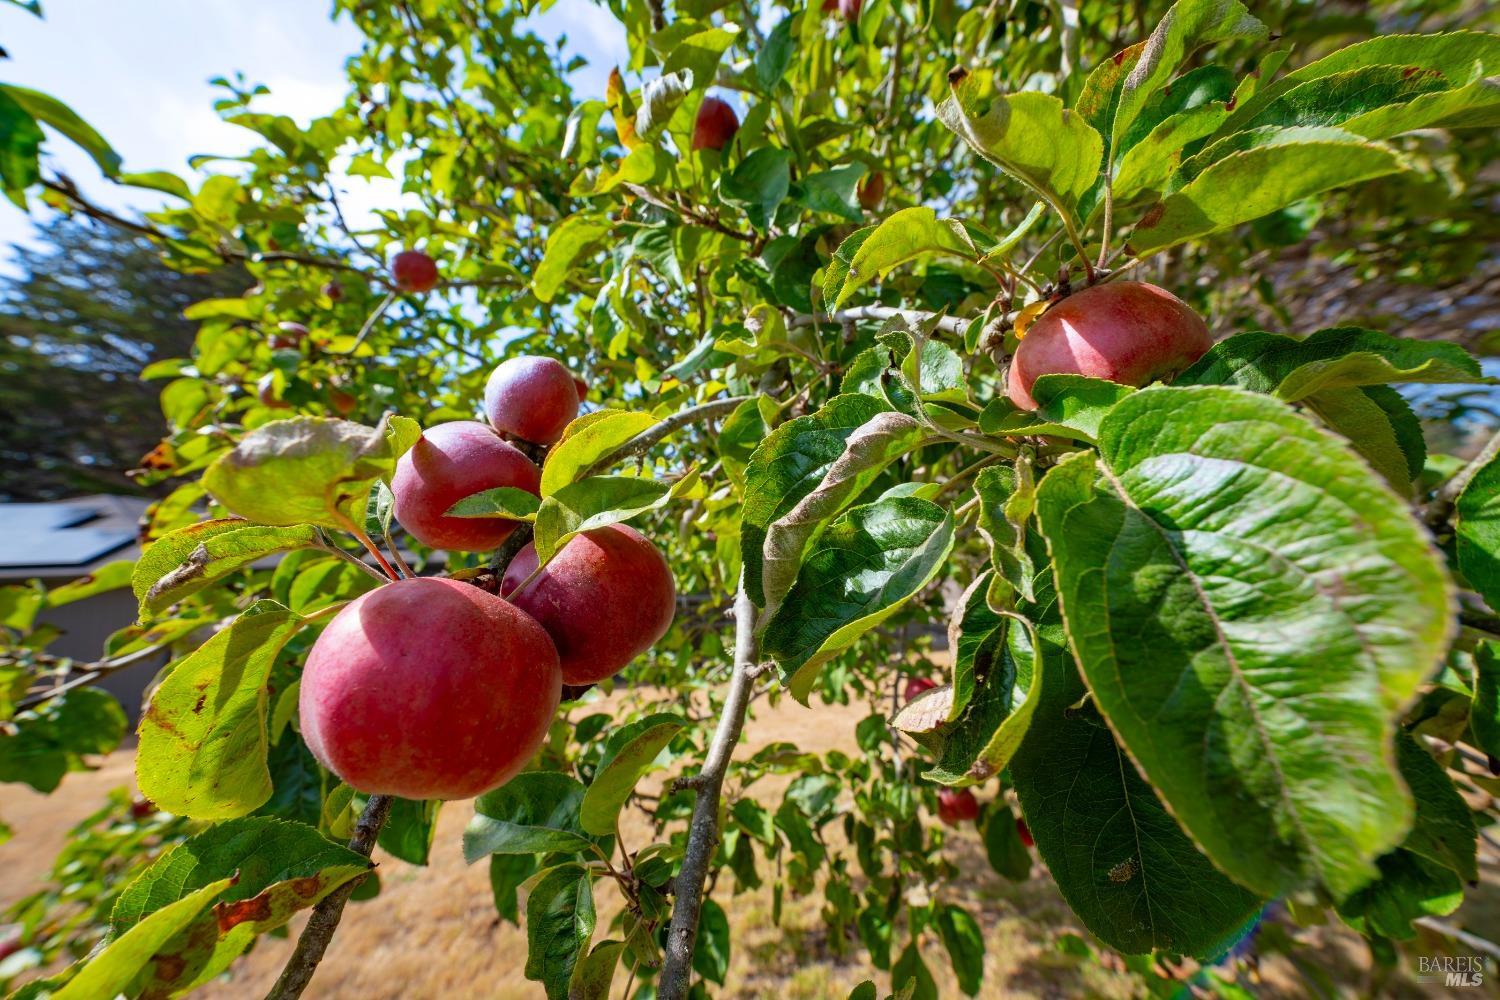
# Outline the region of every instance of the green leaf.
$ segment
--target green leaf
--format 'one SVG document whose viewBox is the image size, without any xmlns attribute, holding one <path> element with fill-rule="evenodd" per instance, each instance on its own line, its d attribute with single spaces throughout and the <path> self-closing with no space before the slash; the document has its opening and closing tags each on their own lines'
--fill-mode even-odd
<svg viewBox="0 0 1500 1000">
<path fill-rule="evenodd" d="M 537 496 L 528 491 L 513 487 L 496 487 L 461 499 L 445 512 L 445 516 L 484 518 L 500 518 L 525 521 L 534 521 L 541 503 Z"/>
<path fill-rule="evenodd" d="M 495 854 L 489 858 L 489 874 L 493 898 L 499 918 L 519 927 L 520 921 L 518 891 L 538 869 L 537 856 L 527 854 L 511 855 Z"/>
<path fill-rule="evenodd" d="M 659 422 L 655 417 L 640 411 L 604 410 L 582 416 L 569 425 L 564 437 L 548 454 L 541 474 L 541 495 L 544 499 L 571 483 L 597 462 Z"/>
<path fill-rule="evenodd" d="M 938 908 L 934 921 L 948 954 L 961 991 L 970 996 L 976 996 L 983 979 L 985 948 L 982 931 L 977 922 L 968 911 L 954 904 L 947 904 Z"/>
<path fill-rule="evenodd" d="M 995 94 L 989 80 L 978 74 L 957 71 L 949 76 L 951 91 L 937 109 L 938 118 L 976 152 L 1050 202 L 1059 212 L 1070 212 L 1098 176 L 1103 152 L 1103 139 L 1081 115 L 1066 108 L 1060 98 L 1040 93 Z"/>
<path fill-rule="evenodd" d="M 792 29 L 795 17 L 789 15 L 782 18 L 766 36 L 764 43 L 755 54 L 754 68 L 757 85 L 763 93 L 772 94 L 791 63 L 793 52 Z"/>
<path fill-rule="evenodd" d="M 1500 660 L 1493 642 L 1483 642 L 1476 648 L 1474 656 L 1475 675 L 1470 724 L 1472 733 L 1479 748 L 1492 757 L 1500 759 Z"/>
<path fill-rule="evenodd" d="M 339 419 L 300 417 L 266 424 L 248 433 L 234 449 L 214 461 L 203 474 L 203 486 L 232 513 L 258 524 L 282 526 L 309 524 L 341 530 L 357 530 L 363 523 L 370 489 L 376 479 L 388 478 L 396 464 L 384 425 L 374 429 Z"/>
<path fill-rule="evenodd" d="M 1458 566 L 1465 578 L 1492 608 L 1500 605 L 1500 458 L 1492 458 L 1475 473 L 1456 500 L 1455 547 Z"/>
<path fill-rule="evenodd" d="M 1116 169 L 1112 185 L 1115 202 L 1122 204 L 1147 191 L 1163 192 L 1180 164 L 1183 151 L 1186 146 L 1214 133 L 1230 113 L 1222 102 L 1193 108 L 1168 118 L 1157 126 L 1137 143 L 1130 146 Z"/>
<path fill-rule="evenodd" d="M 830 309 L 836 309 L 849 299 L 859 288 L 887 274 L 896 267 L 929 253 L 947 253 L 972 261 L 984 255 L 966 228 L 956 219 L 938 219 L 934 210 L 924 205 L 901 210 L 889 216 L 870 231 L 861 230 L 850 236 L 840 248 L 840 257 L 848 250 L 848 261 L 842 281 L 836 286 L 831 286 L 832 272 L 825 277 L 824 294 Z"/>
<path fill-rule="evenodd" d="M 777 209 L 790 191 L 790 165 L 794 157 L 789 151 L 767 146 L 754 151 L 720 181 L 720 192 L 724 199 L 743 208 L 752 225 L 763 232 L 768 229 Z"/>
<path fill-rule="evenodd" d="M 177 662 L 154 692 L 140 722 L 136 772 L 140 791 L 166 811 L 196 819 L 218 820 L 244 816 L 268 800 L 273 789 L 267 763 L 268 682 L 272 665 L 282 647 L 306 620 L 272 601 L 259 601 L 187 657 Z"/>
<path fill-rule="evenodd" d="M 1262 87 L 1251 100 L 1242 103 L 1220 131 L 1225 134 L 1239 131 L 1263 109 L 1289 91 L 1308 81 L 1369 66 L 1390 65 L 1435 70 L 1450 80 L 1468 83 L 1500 72 L 1500 36 L 1480 31 L 1459 31 L 1443 34 L 1421 35 L 1385 35 L 1347 46 L 1297 69 L 1278 80 Z"/>
<path fill-rule="evenodd" d="M 396 797 L 393 801 L 387 821 L 380 831 L 378 843 L 382 850 L 412 865 L 427 866 L 436 829 L 436 823 L 442 802 L 437 800 L 417 801 Z"/>
<path fill-rule="evenodd" d="M 1088 930 L 1108 946 L 1129 954 L 1161 951 L 1205 957 L 1218 955 L 1256 916 L 1262 901 L 1221 873 L 1186 836 L 1116 742 L 1096 708 L 1069 654 L 1050 575 L 1038 584 L 1039 604 L 1019 609 L 1035 622 L 1041 651 L 1041 669 L 1048 673 L 1030 732 L 1010 764 L 1010 774 L 1037 848 L 1067 902 Z"/>
<path fill-rule="evenodd" d="M 585 250 L 613 228 L 612 222 L 603 216 L 592 214 L 577 214 L 568 217 L 552 230 L 548 237 L 544 255 L 532 279 L 531 287 L 537 298 L 544 302 L 551 302 L 565 283 L 570 272 Z"/>
<path fill-rule="evenodd" d="M 1200 360 L 1179 375 L 1174 385 L 1229 385 L 1269 394 L 1291 403 L 1325 389 L 1412 382 L 1465 383 L 1486 381 L 1476 360 L 1457 344 L 1401 338 L 1355 326 L 1320 330 L 1303 339 L 1263 332 L 1243 333 L 1218 342 Z"/>
<path fill-rule="evenodd" d="M 1346 133 L 1343 139 L 1330 134 L 1337 130 L 1318 129 L 1313 136 L 1293 129 L 1283 130 L 1274 144 L 1257 146 L 1232 153 L 1199 172 L 1189 183 L 1149 208 L 1130 235 L 1131 247 L 1142 256 L 1264 216 L 1321 192 L 1396 172 L 1403 166 L 1396 153 L 1386 147 L 1370 144 Z"/>
<path fill-rule="evenodd" d="M 576 964 L 571 977 L 567 1000 L 608 1000 L 616 968 L 625 945 L 623 941 L 607 940 L 596 945 Z"/>
<path fill-rule="evenodd" d="M 1316 881 L 1341 898 L 1375 876 L 1374 860 L 1398 843 L 1411 822 L 1412 803 L 1395 770 L 1392 742 L 1397 717 L 1447 649 L 1452 589 L 1428 537 L 1401 502 L 1339 441 L 1271 399 L 1225 388 L 1156 388 L 1136 392 L 1117 405 L 1101 425 L 1099 459 L 1082 452 L 1053 467 L 1038 489 L 1037 512 L 1052 555 L 1069 636 L 1098 706 L 1184 828 L 1235 880 L 1268 896 Z"/>
<path fill-rule="evenodd" d="M 1397 939 L 1415 938 L 1412 922 L 1420 917 L 1446 915 L 1456 910 L 1463 900 L 1463 885 L 1451 870 L 1420 855 L 1404 850 L 1397 850 L 1378 859 L 1379 877 L 1339 904 L 1338 912 L 1350 925 L 1367 934 Z"/>
<path fill-rule="evenodd" d="M 673 483 L 628 476 L 594 476 L 563 487 L 543 501 L 536 518 L 534 542 L 541 563 L 545 564 L 577 534 L 623 522 L 649 511 L 660 508 L 695 488 L 699 482 L 696 470 L 691 470 Z"/>
<path fill-rule="evenodd" d="M 314 905 L 334 889 L 374 868 L 368 858 L 324 838 L 314 828 L 267 817 L 248 817 L 210 827 L 169 850 L 132 881 L 118 897 L 110 917 L 109 940 L 118 940 L 157 912 L 210 885 L 234 878 L 210 911 L 200 914 L 161 947 L 145 992 L 183 992 L 217 977 L 259 935 L 285 925 L 297 911 Z"/>
<path fill-rule="evenodd" d="M 892 986 L 897 992 L 897 1000 L 939 1000 L 939 995 L 931 973 L 921 955 L 916 943 L 912 942 L 904 949 L 892 968 L 891 977 Z"/>
<path fill-rule="evenodd" d="M 24 210 L 27 208 L 24 192 L 42 180 L 38 153 L 45 136 L 35 119 L 8 93 L 0 90 L 0 184 L 11 201 Z"/>
<path fill-rule="evenodd" d="M 150 545 L 136 563 L 130 584 L 139 603 L 140 620 L 144 621 L 190 595 L 206 588 L 271 554 L 319 544 L 318 531 L 310 525 L 275 527 L 254 524 L 236 517 L 195 523 L 171 532 Z"/>
<path fill-rule="evenodd" d="M 989 812 L 982 832 L 988 861 L 995 871 L 1012 882 L 1023 882 L 1029 879 L 1032 866 L 1032 858 L 1028 848 L 1021 840 L 1016 824 L 1016 817 L 1008 804 L 1002 800 L 994 803 Z"/>
<path fill-rule="evenodd" d="M 668 125 L 674 114 L 694 88 L 694 73 L 691 69 L 674 72 L 666 71 L 661 77 L 644 83 L 641 92 L 641 102 L 635 115 L 635 128 L 637 136 L 644 141 L 654 141 Z"/>
<path fill-rule="evenodd" d="M 733 44 L 740 34 L 740 27 L 732 23 L 726 23 L 720 26 L 691 34 L 674 46 L 663 65 L 663 74 L 669 74 L 686 71 L 691 74 L 693 91 L 702 91 L 711 86 L 724 52 Z M 687 105 L 686 110 L 696 112 L 695 105 Z"/>
<path fill-rule="evenodd" d="M 569 984 L 581 955 L 586 951 L 597 921 L 590 879 L 586 870 L 577 864 L 565 864 L 547 870 L 532 888 L 527 901 L 527 937 L 528 949 L 525 967 L 525 978 L 543 983 L 548 1000 L 567 1000 Z"/>
<path fill-rule="evenodd" d="M 518 775 L 506 784 L 478 798 L 475 803 L 475 814 L 463 834 L 464 857 L 470 863 L 492 854 L 532 854 L 548 852 L 574 853 L 589 850 L 592 842 L 581 826 L 579 812 L 585 793 L 585 787 L 571 776 L 557 772 L 529 771 Z"/>
<path fill-rule="evenodd" d="M 46 607 L 55 608 L 129 586 L 135 565 L 135 561 L 126 559 L 109 562 L 83 576 L 48 591 L 46 597 Z"/>
<path fill-rule="evenodd" d="M 1387 412 L 1370 396 L 1366 387 L 1346 387 L 1316 392 L 1303 400 L 1304 405 L 1326 426 L 1344 438 L 1396 492 L 1404 496 L 1410 494 L 1412 474 L 1409 459 L 1396 435 L 1396 428 Z"/>
<path fill-rule="evenodd" d="M 617 728 L 611 732 L 593 780 L 583 796 L 579 809 L 579 825 L 584 832 L 599 836 L 613 835 L 619 814 L 641 777 L 647 773 L 661 751 L 688 724 L 681 717 L 670 714 L 654 714 L 635 722 Z"/>
<path fill-rule="evenodd" d="M 849 437 L 889 407 L 871 396 L 853 393 L 833 397 L 815 413 L 792 419 L 774 428 L 753 452 L 745 471 L 745 488 L 741 514 L 741 549 L 747 593 L 758 606 L 765 606 L 767 598 L 762 584 L 765 543 L 771 526 L 786 515 L 822 484 L 826 473 L 843 457 Z"/>
<path fill-rule="evenodd" d="M 0 782 L 22 782 L 46 794 L 55 790 L 67 772 L 84 768 L 83 756 L 113 752 L 119 745 L 128 724 L 124 712 L 114 696 L 96 688 L 79 688 L 50 699 L 29 710 L 13 715 L 0 731 Z"/>
<path fill-rule="evenodd" d="M 864 220 L 864 212 L 857 200 L 858 183 L 867 173 L 866 167 L 859 162 L 809 174 L 799 182 L 797 200 L 813 211 L 830 214 L 855 222 Z"/>
<path fill-rule="evenodd" d="M 114 997 L 126 991 L 146 967 L 177 934 L 195 921 L 220 893 L 233 884 L 233 878 L 225 878 L 205 886 L 181 899 L 160 908 L 80 965 L 80 970 L 60 989 L 50 994 L 51 1000 L 97 1000 L 102 997 Z"/>
<path fill-rule="evenodd" d="M 1098 439 L 1100 424 L 1114 406 L 1135 390 L 1131 386 L 1075 374 L 1051 374 L 1038 377 L 1031 392 L 1037 403 L 1035 415 L 1043 423 L 1075 432 L 1085 440 L 1092 442 Z"/>
<path fill-rule="evenodd" d="M 1121 142 L 1151 97 L 1167 85 L 1187 56 L 1200 47 L 1238 38 L 1261 39 L 1267 36 L 1268 28 L 1249 13 L 1244 5 L 1233 0 L 1178 0 L 1166 13 L 1140 50 L 1134 65 L 1122 83 L 1111 127 L 1111 147 L 1122 150 Z"/>
<path fill-rule="evenodd" d="M 0 84 L 1 89 L 40 123 L 51 126 L 87 152 L 107 178 L 117 177 L 122 160 L 119 155 L 94 128 L 89 125 L 67 105 L 50 95 L 11 84 Z"/>
<path fill-rule="evenodd" d="M 1466 882 L 1475 883 L 1480 878 L 1476 854 L 1478 834 L 1473 813 L 1440 763 L 1408 732 L 1400 729 L 1396 743 L 1397 759 L 1401 774 L 1416 803 L 1416 821 L 1400 849 L 1417 854 L 1450 869 Z"/>
<path fill-rule="evenodd" d="M 1034 600 L 1035 562 L 1026 544 L 1028 538 L 1027 525 L 1034 510 L 1035 494 L 1035 478 L 1029 459 L 1020 456 L 1012 466 L 996 466 L 981 470 L 974 480 L 974 491 L 979 501 L 977 528 L 989 546 L 992 563 L 996 571 L 986 594 L 991 606 L 1002 607 L 1009 603 L 1001 595 L 1010 590 L 1029 602 Z"/>
<path fill-rule="evenodd" d="M 879 226 L 875 225 L 858 229 L 843 240 L 826 267 L 821 292 L 825 307 L 835 309 L 835 303 L 841 300 L 843 286 L 848 279 L 852 262 L 865 242 L 876 232 Z"/>
<path fill-rule="evenodd" d="M 1242 124 L 1240 131 L 1247 131 L 1263 127 L 1342 126 L 1347 120 L 1393 105 L 1402 105 L 1424 94 L 1450 89 L 1448 81 L 1436 70 L 1420 70 L 1411 66 L 1377 65 L 1363 67 L 1312 79 L 1283 93 L 1267 104 L 1252 118 Z M 1369 138 L 1382 138 L 1386 136 L 1357 133 Z"/>
<path fill-rule="evenodd" d="M 731 929 L 727 915 L 721 906 L 711 898 L 706 897 L 702 902 L 698 932 L 695 941 L 692 967 L 703 979 L 723 985 L 728 972 L 731 947 Z"/>
<path fill-rule="evenodd" d="M 1346 120 L 1340 127 L 1369 139 L 1382 139 L 1421 129 L 1432 128 L 1492 128 L 1500 124 L 1500 81 L 1493 77 L 1477 79 L 1462 87 L 1423 95 L 1403 104 L 1389 105 Z"/>
<path fill-rule="evenodd" d="M 796 583 L 763 632 L 763 652 L 780 664 L 784 681 L 797 701 L 805 703 L 816 677 L 817 668 L 867 634 L 929 583 L 943 567 L 954 542 L 952 517 L 936 504 L 914 497 L 888 499 L 850 510 L 829 525 L 807 555 Z"/>
</svg>

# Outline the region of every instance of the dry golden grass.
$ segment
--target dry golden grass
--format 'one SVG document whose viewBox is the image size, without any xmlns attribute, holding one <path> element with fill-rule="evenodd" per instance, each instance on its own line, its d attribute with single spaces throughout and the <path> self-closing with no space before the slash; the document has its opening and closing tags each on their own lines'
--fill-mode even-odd
<svg viewBox="0 0 1500 1000">
<path fill-rule="evenodd" d="M 473 806 L 461 801 L 444 806 L 429 866 L 422 869 L 378 853 L 383 890 L 376 899 L 351 906 L 309 991 L 309 997 L 385 1000 L 451 997 L 537 998 L 541 987 L 524 979 L 525 932 L 495 919 L 485 864 L 465 865 L 458 845 Z M 946 845 L 964 876 L 947 889 L 981 918 L 987 948 L 982 998 L 1134 997 L 1144 995 L 1144 984 L 1132 974 L 1065 954 L 1055 946 L 1060 934 L 1082 931 L 1039 864 L 1027 882 L 1012 884 L 991 871 L 976 833 L 971 828 L 955 832 Z M 888 977 L 872 969 L 857 942 L 832 942 L 821 914 L 822 893 L 787 899 L 779 925 L 773 922 L 769 872 L 763 867 L 764 888 L 731 897 L 729 877 L 721 881 L 715 897 L 731 917 L 732 958 L 727 984 L 717 995 L 744 1000 L 806 1000 L 841 997 L 866 977 L 888 987 Z M 9 790 L 3 813 L 18 833 L 0 849 L 0 907 L 34 888 L 69 827 L 97 807 L 107 789 L 131 782 L 131 753 L 121 750 L 94 772 L 72 775 L 53 797 Z M 805 750 L 852 749 L 854 726 L 867 710 L 863 706 L 803 708 L 786 699 L 774 709 L 759 703 L 739 752 L 742 756 L 770 742 L 788 741 Z M 1347 930 L 1316 929 L 1304 933 L 1313 963 L 1330 976 L 1343 996 L 1374 995 L 1364 945 Z M 291 939 L 267 938 L 235 965 L 228 976 L 195 995 L 216 1000 L 264 996 L 291 950 Z M 1271 958 L 1263 966 L 1263 996 L 1314 996 L 1303 977 L 1285 959 Z M 929 935 L 922 947 L 943 998 L 961 996 L 941 944 Z M 646 844 L 650 829 L 640 812 L 628 809 L 622 835 L 633 848 Z M 608 921 L 618 910 L 613 889 L 601 884 L 598 940 L 608 936 Z M 787 784 L 785 779 L 753 786 L 756 797 L 775 806 Z M 1423 995 L 1408 984 L 1378 988 L 1382 995 Z M 622 996 L 625 974 L 619 974 L 613 995 Z M 830 842 L 837 843 L 837 824 L 829 825 Z"/>
</svg>

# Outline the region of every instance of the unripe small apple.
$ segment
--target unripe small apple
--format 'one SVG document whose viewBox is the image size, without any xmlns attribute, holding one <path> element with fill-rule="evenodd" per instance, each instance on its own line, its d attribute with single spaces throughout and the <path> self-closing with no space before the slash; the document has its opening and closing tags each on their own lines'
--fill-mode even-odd
<svg viewBox="0 0 1500 1000">
<path fill-rule="evenodd" d="M 436 264 L 431 257 L 421 251 L 407 250 L 394 255 L 391 266 L 391 276 L 396 287 L 399 291 L 411 293 L 423 293 L 429 291 L 436 286 L 438 279 L 438 272 Z"/>
<path fill-rule="evenodd" d="M 907 683 L 904 690 L 904 700 L 910 702 L 923 693 L 939 686 L 936 681 L 925 677 L 911 678 Z"/>
<path fill-rule="evenodd" d="M 979 803 L 969 788 L 943 788 L 938 791 L 938 814 L 940 821 L 949 826 L 956 827 L 962 822 L 975 820 L 979 813 Z"/>
<path fill-rule="evenodd" d="M 256 394 L 258 401 L 265 407 L 275 409 L 282 409 L 289 408 L 289 404 L 282 400 L 277 393 L 274 373 L 267 373 L 257 380 Z"/>
<path fill-rule="evenodd" d="M 551 444 L 558 440 L 569 423 L 576 417 L 581 397 L 573 376 L 560 362 L 548 357 L 520 356 L 507 359 L 495 368 L 487 382 L 484 394 L 484 410 L 491 424 L 496 430 L 535 444 Z"/>
<path fill-rule="evenodd" d="M 315 642 L 304 667 L 298 696 L 301 732 L 314 757 L 346 783 L 362 793 L 397 795 L 414 800 L 471 798 L 505 783 L 528 763 L 543 743 L 562 694 L 556 652 L 543 628 L 511 604 L 475 586 L 448 578 L 405 578 L 360 596 L 338 612 Z"/>
<path fill-rule="evenodd" d="M 1169 378 L 1197 361 L 1213 344 L 1204 320 L 1175 295 L 1146 282 L 1113 282 L 1088 287 L 1053 304 L 1029 327 L 1011 362 L 1007 395 L 1020 410 L 1035 410 L 1038 404 L 1030 391 L 1037 378 L 1045 374 L 1073 373 L 1138 387 Z"/>
<path fill-rule="evenodd" d="M 509 486 L 540 494 L 540 474 L 534 463 L 490 428 L 476 421 L 453 421 L 428 428 L 398 462 L 391 484 L 394 496 L 393 513 L 408 533 L 430 547 L 461 551 L 489 551 L 499 546 L 520 522 L 502 518 L 464 518 L 445 515 L 447 510 L 460 499 L 489 489 Z"/>
<path fill-rule="evenodd" d="M 885 179 L 882 171 L 875 171 L 862 180 L 859 184 L 857 190 L 857 196 L 859 204 L 868 211 L 874 211 L 882 202 L 885 191 Z"/>
<path fill-rule="evenodd" d="M 1016 817 L 1015 824 L 1016 830 L 1019 838 L 1026 847 L 1030 848 L 1035 846 L 1034 839 L 1025 820 L 1020 817 Z"/>
<path fill-rule="evenodd" d="M 694 150 L 710 149 L 720 151 L 731 142 L 740 124 L 734 109 L 726 102 L 716 97 L 708 96 L 701 101 L 696 117 L 691 147 Z"/>
<path fill-rule="evenodd" d="M 612 676 L 659 640 L 669 628 L 675 615 L 676 592 L 671 570 L 661 552 L 635 529 L 620 523 L 574 536 L 523 591 L 515 589 L 535 571 L 539 561 L 533 544 L 526 545 L 511 562 L 502 582 L 501 593 L 543 625 L 557 646 L 565 684 L 576 685 L 596 683 Z"/>
</svg>

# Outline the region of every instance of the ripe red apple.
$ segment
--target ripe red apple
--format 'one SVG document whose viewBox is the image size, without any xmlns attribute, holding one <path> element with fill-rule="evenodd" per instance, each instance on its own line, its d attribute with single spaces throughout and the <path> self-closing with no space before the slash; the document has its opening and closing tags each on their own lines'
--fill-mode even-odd
<svg viewBox="0 0 1500 1000">
<path fill-rule="evenodd" d="M 263 406 L 274 409 L 282 409 L 289 408 L 289 404 L 280 398 L 276 390 L 274 373 L 267 373 L 259 378 L 256 385 L 257 399 Z"/>
<path fill-rule="evenodd" d="M 853 23 L 857 21 L 861 12 L 862 0 L 838 0 L 838 8 L 840 16 L 844 19 L 846 23 Z"/>
<path fill-rule="evenodd" d="M 873 211 L 879 206 L 883 199 L 885 191 L 885 179 L 882 172 L 876 170 L 858 184 L 857 195 L 859 204 L 868 211 Z"/>
<path fill-rule="evenodd" d="M 567 368 L 551 357 L 520 356 L 507 359 L 495 368 L 488 380 L 484 394 L 484 410 L 491 424 L 496 430 L 535 444 L 551 444 L 558 440 L 566 427 L 577 415 L 580 397 L 574 378 Z"/>
<path fill-rule="evenodd" d="M 911 678 L 907 683 L 904 690 L 904 700 L 910 702 L 923 693 L 939 686 L 936 681 L 925 677 Z"/>
<path fill-rule="evenodd" d="M 535 463 L 485 425 L 475 421 L 454 421 L 427 428 L 413 447 L 400 458 L 391 484 L 394 495 L 393 511 L 398 521 L 411 535 L 430 547 L 462 551 L 489 551 L 499 546 L 519 522 L 501 518 L 464 518 L 447 516 L 445 512 L 460 499 L 492 488 L 510 486 L 539 495 L 540 475 Z"/>
<path fill-rule="evenodd" d="M 336 281 L 330 280 L 323 285 L 321 289 L 322 294 L 328 298 L 331 302 L 337 302 L 341 300 L 344 294 L 343 287 Z"/>
<path fill-rule="evenodd" d="M 970 789 L 966 788 L 955 789 L 943 788 L 938 791 L 938 816 L 943 823 L 956 828 L 961 822 L 975 820 L 979 813 L 979 803 Z"/>
<path fill-rule="evenodd" d="M 1034 839 L 1025 820 L 1020 817 L 1016 817 L 1015 824 L 1017 833 L 1019 838 L 1026 847 L 1030 848 L 1035 846 Z"/>
<path fill-rule="evenodd" d="M 409 578 L 386 585 L 356 599 L 337 614 L 314 643 L 302 674 L 299 699 L 301 733 L 315 757 L 355 790 L 419 799 L 467 799 L 503 784 L 523 768 L 541 746 L 560 700 L 561 678 L 555 649 L 543 628 L 512 605 L 475 586 L 448 578 Z"/>
<path fill-rule="evenodd" d="M 157 812 L 157 806 L 150 800 L 143 797 L 132 800 L 130 811 L 132 819 L 139 820 L 144 819 L 153 815 Z"/>
<path fill-rule="evenodd" d="M 393 258 L 391 266 L 391 275 L 397 290 L 404 292 L 421 293 L 429 291 L 437 284 L 438 276 L 437 266 L 431 257 L 421 251 L 407 250 L 399 253 Z"/>
<path fill-rule="evenodd" d="M 1035 410 L 1037 403 L 1030 391 L 1036 379 L 1044 374 L 1074 373 L 1139 387 L 1179 372 L 1198 360 L 1213 343 L 1203 319 L 1173 294 L 1145 282 L 1116 282 L 1091 286 L 1052 305 L 1031 326 L 1017 350 L 1010 366 L 1008 396 L 1019 409 Z"/>
<path fill-rule="evenodd" d="M 736 112 L 728 103 L 716 97 L 708 96 L 702 100 L 697 113 L 691 146 L 693 150 L 709 149 L 721 150 L 731 142 L 740 125 Z"/>
<path fill-rule="evenodd" d="M 304 324 L 293 322 L 280 322 L 277 326 L 277 332 L 269 338 L 268 343 L 273 350 L 286 349 L 296 349 L 309 334 L 308 328 Z"/>
<path fill-rule="evenodd" d="M 574 536 L 525 590 L 514 592 L 539 564 L 533 543 L 525 546 L 512 561 L 502 581 L 501 593 L 543 625 L 558 648 L 564 682 L 571 685 L 593 684 L 612 676 L 664 635 L 674 618 L 676 592 L 671 570 L 659 550 L 632 527 L 618 524 Z"/>
</svg>

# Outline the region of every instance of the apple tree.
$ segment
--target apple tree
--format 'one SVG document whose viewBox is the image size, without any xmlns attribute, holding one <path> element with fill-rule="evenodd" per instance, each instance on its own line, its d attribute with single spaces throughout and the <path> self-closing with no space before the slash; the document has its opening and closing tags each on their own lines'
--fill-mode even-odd
<svg viewBox="0 0 1500 1000">
<path fill-rule="evenodd" d="M 525 0 L 335 4 L 362 35 L 343 105 L 305 123 L 256 110 L 259 88 L 224 79 L 219 113 L 264 140 L 251 154 L 193 176 L 127 172 L 105 140 L 51 96 L 0 86 L 6 194 L 148 235 L 177 269 L 242 265 L 257 282 L 240 296 L 197 302 L 192 355 L 151 364 L 169 431 L 134 474 L 165 492 L 145 518 L 142 557 L 61 589 L 4 589 L 0 777 L 46 791 L 123 737 L 124 713 L 93 682 L 165 650 L 171 656 L 142 709 L 135 772 L 144 804 L 121 797 L 97 825 L 90 891 L 23 900 L 20 922 L 38 965 L 67 956 L 77 963 L 21 986 L 19 996 L 177 995 L 218 976 L 260 936 L 312 909 L 272 997 L 300 996 L 343 920 L 379 911 L 373 849 L 423 865 L 444 800 L 479 796 L 461 850 L 489 868 L 499 916 L 526 926 L 525 972 L 550 997 L 606 997 L 616 981 L 674 1000 L 723 985 L 731 949 L 725 893 L 772 881 L 776 896 L 820 894 L 835 949 L 854 950 L 896 996 L 935 997 L 935 954 L 969 995 L 980 990 L 986 945 L 977 916 L 951 893 L 953 828 L 976 823 L 998 871 L 1025 879 L 1033 847 L 1083 927 L 1148 981 L 1214 966 L 1279 900 L 1297 921 L 1340 920 L 1391 963 L 1416 923 L 1453 913 L 1478 875 L 1477 844 L 1500 790 L 1499 437 L 1469 461 L 1428 450 L 1417 411 L 1395 385 L 1489 383 L 1458 344 L 1341 322 L 1309 333 L 1254 266 L 1308 239 L 1330 257 L 1391 220 L 1447 221 L 1424 266 L 1458 271 L 1487 213 L 1479 202 L 1500 122 L 1500 42 L 1443 5 L 1419 23 L 1387 3 L 1352 37 L 1307 5 L 1256 11 L 1231 0 L 977 4 L 843 0 L 817 6 L 606 0 L 629 45 L 599 93 L 574 89 L 578 62 L 532 32 Z M 844 753 L 777 744 L 736 753 L 755 704 L 869 704 Z M 51 656 L 41 609 L 129 585 L 141 611 L 90 664 Z M 111 180 L 161 192 L 165 206 L 138 219 L 108 210 L 38 156 L 43 142 L 77 142 Z M 391 206 L 354 219 L 340 193 L 373 178 L 400 190 Z M 625 846 L 618 824 L 627 807 L 648 816 L 653 839 Z M 1427 248 L 1401 247 L 1367 265 L 1397 275 Z M 46 915 L 82 901 L 87 917 L 61 930 Z M 927 655 L 946 631 L 949 658 L 936 685 Z"/>
</svg>

